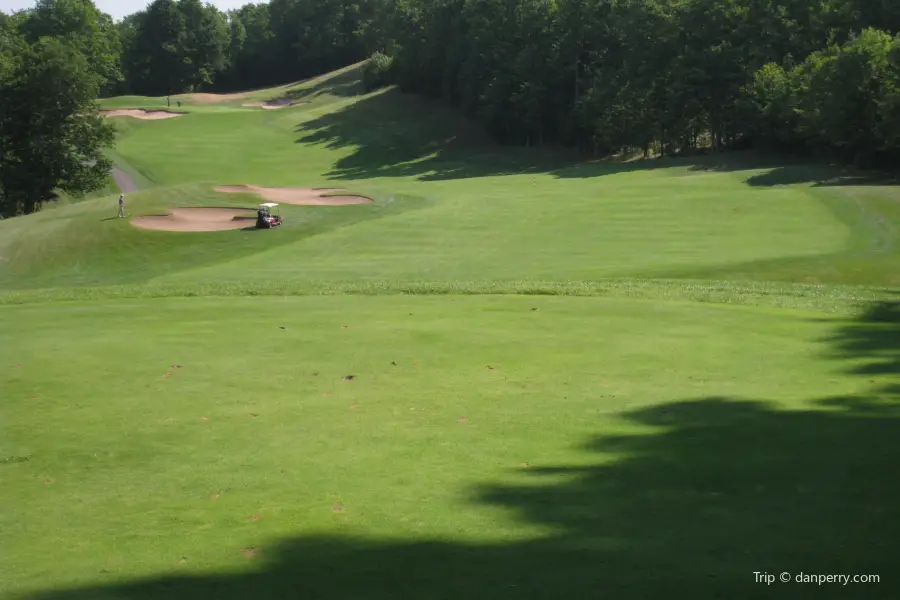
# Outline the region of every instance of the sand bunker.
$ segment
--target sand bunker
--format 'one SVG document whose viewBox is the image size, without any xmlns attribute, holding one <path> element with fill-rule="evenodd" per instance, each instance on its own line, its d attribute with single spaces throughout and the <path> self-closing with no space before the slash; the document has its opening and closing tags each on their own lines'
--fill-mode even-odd
<svg viewBox="0 0 900 600">
<path fill-rule="evenodd" d="M 133 226 L 144 229 L 185 232 L 205 232 L 242 229 L 255 225 L 256 217 L 253 209 L 231 208 L 176 208 L 168 215 L 153 215 L 136 217 L 130 221 Z"/>
<path fill-rule="evenodd" d="M 306 102 L 298 102 L 294 101 L 289 98 L 278 98 L 280 99 L 262 102 L 251 102 L 242 104 L 245 107 L 250 107 L 261 108 L 265 110 L 276 110 L 290 107 L 301 104 L 306 104 Z"/>
<path fill-rule="evenodd" d="M 173 96 L 174 99 L 178 99 L 196 104 L 214 104 L 240 100 L 246 98 L 249 93 L 218 94 L 210 93 L 192 93 Z"/>
<path fill-rule="evenodd" d="M 372 203 L 371 199 L 356 195 L 340 195 L 324 196 L 328 192 L 342 191 L 340 188 L 284 188 L 264 187 L 248 185 L 230 185 L 228 186 L 216 186 L 215 191 L 226 193 L 255 193 L 267 201 L 285 204 L 317 206 L 334 206 L 364 204 Z"/>
<path fill-rule="evenodd" d="M 186 113 L 180 113 L 165 111 L 155 111 L 140 109 L 118 109 L 114 110 L 106 110 L 100 111 L 103 116 L 110 117 L 120 117 L 125 116 L 143 120 L 156 120 L 174 118 L 183 116 Z"/>
</svg>

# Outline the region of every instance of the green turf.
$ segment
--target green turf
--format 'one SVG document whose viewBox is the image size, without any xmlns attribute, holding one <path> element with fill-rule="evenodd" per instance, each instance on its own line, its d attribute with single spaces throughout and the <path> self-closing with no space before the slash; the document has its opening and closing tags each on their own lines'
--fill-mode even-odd
<svg viewBox="0 0 900 600">
<path fill-rule="evenodd" d="M 706 582 L 733 597 L 758 597 L 751 571 L 784 569 L 865 570 L 887 576 L 892 560 L 883 551 L 895 541 L 897 479 L 884 477 L 897 457 L 895 405 L 863 406 L 895 379 L 881 372 L 861 377 L 846 372 L 861 361 L 840 361 L 837 341 L 895 331 L 811 314 L 589 298 L 394 298 L 345 297 L 126 301 L 5 308 L 2 314 L 6 376 L 4 495 L 29 500 L 5 507 L 1 523 L 11 549 L 9 591 L 43 589 L 49 574 L 57 586 L 109 586 L 118 597 L 151 597 L 158 576 L 179 577 L 164 597 L 245 597 L 244 586 L 261 585 L 259 598 L 290 592 L 317 598 L 522 597 L 508 585 L 533 586 L 540 598 L 587 589 L 633 590 L 635 597 L 658 597 L 676 582 L 687 591 Z M 48 597 L 90 598 L 91 590 Z M 631 581 L 639 567 L 655 577 Z M 252 547 L 261 553 L 249 561 L 240 550 Z"/>
<path fill-rule="evenodd" d="M 146 281 L 235 281 L 302 278 L 320 281 L 595 281 L 610 278 L 660 278 L 719 279 L 893 286 L 900 282 L 897 236 L 898 188 L 878 182 L 839 178 L 834 170 L 779 163 L 751 155 L 622 163 L 574 163 L 561 152 L 493 147 L 468 123 L 446 109 L 389 90 L 361 96 L 353 69 L 296 86 L 253 93 L 254 99 L 289 95 L 312 103 L 277 111 L 242 108 L 245 99 L 190 108 L 197 111 L 178 119 L 148 122 L 117 118 L 120 135 L 114 158 L 155 192 L 129 198 L 129 209 L 140 213 L 194 199 L 168 187 L 206 182 L 196 193 L 196 203 L 234 201 L 207 194 L 214 184 L 248 183 L 277 186 L 343 186 L 390 201 L 401 195 L 428 210 L 403 211 L 393 218 L 361 222 L 356 207 L 331 211 L 357 225 L 310 232 L 304 225 L 276 234 L 268 251 L 257 245 L 234 247 L 221 255 L 221 244 L 198 241 L 197 236 L 169 235 L 167 244 L 197 257 L 193 263 L 157 262 L 156 237 L 114 221 L 98 227 L 92 208 L 65 215 L 67 235 L 48 240 L 39 225 L 22 234 L 10 233 L 18 224 L 0 224 L 0 241 L 16 236 L 20 257 L 16 273 L 11 260 L 0 261 L 0 283 L 9 288 Z M 72 273 L 71 262 L 85 244 L 102 256 Z M 132 261 L 141 264 L 149 257 L 159 267 L 125 273 L 117 266 Z M 91 204 L 99 215 L 116 202 L 108 198 Z M 148 104 L 129 98 L 103 102 L 110 104 Z"/>
<path fill-rule="evenodd" d="M 158 214 L 177 206 L 254 207 L 257 196 L 216 194 L 217 184 L 345 188 L 374 198 L 371 206 L 282 207 L 286 225 L 275 231 L 145 232 L 117 218 L 115 193 L 0 223 L 0 552 L 5 560 L 0 596 L 24 600 L 151 599 L 402 599 L 896 597 L 890 575 L 898 558 L 897 446 L 900 255 L 898 187 L 878 177 L 747 153 L 634 162 L 580 161 L 558 148 L 500 148 L 448 108 L 388 90 L 363 95 L 356 66 L 334 74 L 216 104 L 199 104 L 185 96 L 184 118 L 149 122 L 120 118 L 113 160 L 143 188 L 127 198 L 131 215 Z M 765 585 L 754 582 L 754 572 L 880 573 L 880 585 Z M 289 97 L 303 104 L 276 112 L 244 107 L 243 102 Z M 161 108 L 165 98 L 103 99 L 101 106 Z"/>
</svg>

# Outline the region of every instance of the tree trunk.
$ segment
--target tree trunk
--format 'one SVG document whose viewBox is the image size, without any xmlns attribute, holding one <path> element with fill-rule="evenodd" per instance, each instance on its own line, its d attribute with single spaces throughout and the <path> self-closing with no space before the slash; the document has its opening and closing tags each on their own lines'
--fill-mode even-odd
<svg viewBox="0 0 900 600">
<path fill-rule="evenodd" d="M 34 194 L 30 194 L 24 199 L 23 208 L 23 213 L 27 215 L 35 213 L 39 207 L 40 202 L 39 201 Z"/>
<path fill-rule="evenodd" d="M 576 48 L 574 66 L 574 101 L 577 102 L 579 94 L 579 62 L 580 46 L 580 42 L 576 44 Z"/>
</svg>

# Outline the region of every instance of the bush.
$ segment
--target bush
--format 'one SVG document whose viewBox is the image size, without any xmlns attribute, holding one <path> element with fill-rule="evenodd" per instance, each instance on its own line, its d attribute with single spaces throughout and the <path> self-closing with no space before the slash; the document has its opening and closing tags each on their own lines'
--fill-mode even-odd
<svg viewBox="0 0 900 600">
<path fill-rule="evenodd" d="M 393 57 L 380 52 L 375 52 L 366 62 L 363 67 L 363 83 L 367 92 L 375 90 L 388 85 L 391 83 L 391 71 L 393 63 Z"/>
</svg>

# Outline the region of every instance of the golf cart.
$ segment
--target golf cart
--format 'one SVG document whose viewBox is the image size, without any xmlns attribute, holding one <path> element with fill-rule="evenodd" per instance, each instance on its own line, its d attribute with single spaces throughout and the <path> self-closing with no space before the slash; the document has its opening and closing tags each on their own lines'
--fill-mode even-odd
<svg viewBox="0 0 900 600">
<path fill-rule="evenodd" d="M 269 229 L 282 225 L 282 220 L 278 210 L 278 203 L 264 203 L 259 205 L 258 211 L 258 215 L 256 223 L 256 228 L 261 229 Z"/>
</svg>

